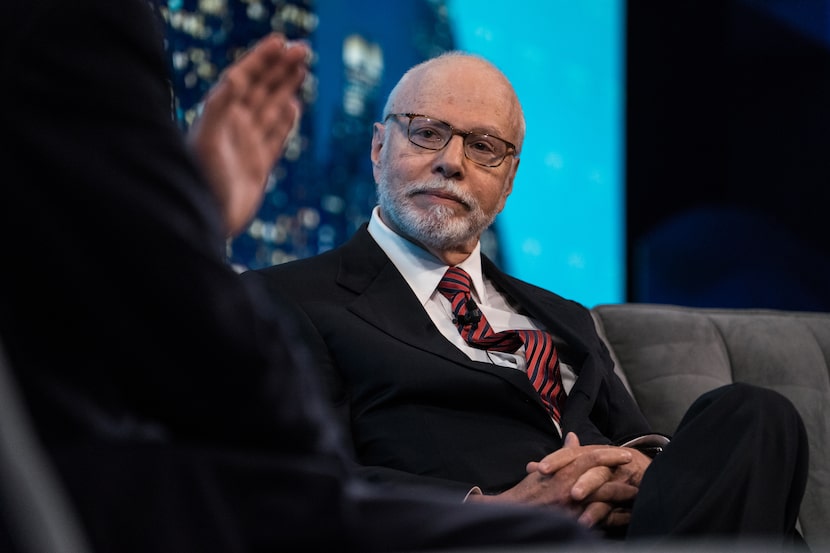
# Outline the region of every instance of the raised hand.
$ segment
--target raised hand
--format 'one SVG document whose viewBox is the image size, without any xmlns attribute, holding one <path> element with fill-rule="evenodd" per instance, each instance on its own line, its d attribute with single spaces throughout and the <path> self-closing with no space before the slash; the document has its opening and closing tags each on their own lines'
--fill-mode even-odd
<svg viewBox="0 0 830 553">
<path fill-rule="evenodd" d="M 268 175 L 282 153 L 289 135 L 299 122 L 302 104 L 296 95 L 307 73 L 308 47 L 301 43 L 289 43 L 283 35 L 273 34 L 262 39 L 250 50 L 226 69 L 206 97 L 202 112 L 189 130 L 188 141 L 202 166 L 216 196 L 225 221 L 228 237 L 237 234 L 249 223 L 261 202 Z"/>
</svg>

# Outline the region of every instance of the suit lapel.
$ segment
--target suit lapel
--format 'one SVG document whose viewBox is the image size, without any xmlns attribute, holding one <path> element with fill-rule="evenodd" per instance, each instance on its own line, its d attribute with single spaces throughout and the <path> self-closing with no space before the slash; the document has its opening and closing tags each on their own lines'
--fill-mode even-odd
<svg viewBox="0 0 830 553">
<path fill-rule="evenodd" d="M 575 332 L 582 307 L 543 289 L 518 280 L 505 274 L 491 261 L 486 256 L 482 256 L 482 268 L 484 273 L 491 282 L 516 305 L 522 313 L 540 322 L 559 341 L 563 341 L 567 347 L 560 348 L 563 360 L 578 371 L 582 364 L 589 349 L 580 331 Z"/>
<path fill-rule="evenodd" d="M 506 380 L 542 404 L 525 375 L 519 371 L 487 363 L 472 361 L 441 335 L 436 329 L 432 321 L 397 269 L 367 231 L 364 224 L 344 247 L 336 283 L 354 292 L 355 298 L 346 308 L 365 321 L 398 340 L 411 346 L 473 370 L 485 372 Z"/>
<path fill-rule="evenodd" d="M 356 294 L 347 308 L 367 322 L 400 341 L 423 350 L 457 361 L 467 358 L 438 333 L 426 312 L 397 269 L 367 231 L 365 225 L 359 229 L 348 243 L 343 246 L 343 252 L 336 282 Z"/>
<path fill-rule="evenodd" d="M 581 306 L 552 293 L 508 276 L 500 270 L 488 258 L 482 257 L 483 271 L 498 289 L 509 297 L 523 313 L 537 320 L 560 341 L 564 341 L 564 345 L 559 346 L 560 358 L 573 369 L 578 378 L 570 392 L 562 418 L 563 428 L 566 432 L 574 421 L 579 423 L 580 436 L 592 435 L 599 432 L 590 421 L 590 414 L 602 382 L 603 373 L 600 360 L 594 348 L 585 341 L 585 337 L 592 335 L 592 329 L 584 326 Z"/>
</svg>

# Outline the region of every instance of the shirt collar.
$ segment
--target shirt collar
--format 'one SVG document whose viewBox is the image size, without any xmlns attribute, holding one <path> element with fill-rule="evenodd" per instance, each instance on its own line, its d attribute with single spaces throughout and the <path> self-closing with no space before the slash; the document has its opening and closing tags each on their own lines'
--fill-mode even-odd
<svg viewBox="0 0 830 553">
<path fill-rule="evenodd" d="M 448 266 L 424 249 L 394 232 L 379 217 L 379 206 L 374 206 L 368 226 L 368 231 L 405 279 L 421 303 L 425 305 L 435 291 Z M 487 303 L 481 267 L 480 241 L 468 258 L 457 266 L 465 270 L 472 278 L 474 293 L 480 303 Z"/>
</svg>

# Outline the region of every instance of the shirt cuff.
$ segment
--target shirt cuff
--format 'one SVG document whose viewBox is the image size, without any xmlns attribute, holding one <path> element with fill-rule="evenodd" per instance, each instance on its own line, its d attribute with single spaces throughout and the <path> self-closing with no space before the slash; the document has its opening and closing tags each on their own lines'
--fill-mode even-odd
<svg viewBox="0 0 830 553">
<path fill-rule="evenodd" d="M 671 440 L 668 436 L 661 434 L 647 434 L 629 440 L 619 445 L 619 447 L 627 447 L 635 449 L 654 459 Z"/>
<path fill-rule="evenodd" d="M 465 503 L 470 496 L 473 495 L 483 495 L 483 493 L 479 486 L 475 486 L 467 493 L 462 502 Z"/>
</svg>

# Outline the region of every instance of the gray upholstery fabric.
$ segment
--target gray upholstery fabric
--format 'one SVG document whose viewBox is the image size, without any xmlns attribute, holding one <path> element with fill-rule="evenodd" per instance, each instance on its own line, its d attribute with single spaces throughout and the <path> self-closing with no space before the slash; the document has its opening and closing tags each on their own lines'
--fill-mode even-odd
<svg viewBox="0 0 830 553">
<path fill-rule="evenodd" d="M 0 340 L 0 525 L 7 531 L 16 551 L 23 553 L 53 553 L 61 551 L 84 553 L 91 553 L 79 521 L 73 511 L 68 497 L 37 437 L 8 363 L 3 344 Z"/>
<path fill-rule="evenodd" d="M 824 551 L 830 543 L 830 313 L 819 313 L 740 309 L 711 309 L 631 303 L 595 306 L 592 310 L 599 331 L 612 351 L 619 372 L 656 431 L 671 434 L 686 410 L 699 395 L 721 385 L 737 381 L 759 385 L 776 390 L 792 401 L 804 420 L 810 443 L 810 466 L 807 487 L 800 514 L 802 533 L 813 551 Z"/>
</svg>

